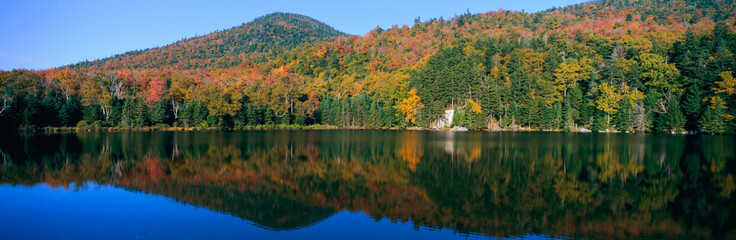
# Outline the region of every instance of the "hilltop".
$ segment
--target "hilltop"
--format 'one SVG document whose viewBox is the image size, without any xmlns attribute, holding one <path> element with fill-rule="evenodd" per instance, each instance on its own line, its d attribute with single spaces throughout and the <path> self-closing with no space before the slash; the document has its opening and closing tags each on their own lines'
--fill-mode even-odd
<svg viewBox="0 0 736 240">
<path fill-rule="evenodd" d="M 237 66 L 244 63 L 261 63 L 283 52 L 299 45 L 327 41 L 346 34 L 310 17 L 291 13 L 273 13 L 255 19 L 252 21 L 233 28 L 183 40 L 162 47 L 133 51 L 103 59 L 75 64 L 74 67 L 98 67 L 108 69 L 139 69 L 162 68 L 193 69 L 200 68 L 227 68 Z"/>
</svg>

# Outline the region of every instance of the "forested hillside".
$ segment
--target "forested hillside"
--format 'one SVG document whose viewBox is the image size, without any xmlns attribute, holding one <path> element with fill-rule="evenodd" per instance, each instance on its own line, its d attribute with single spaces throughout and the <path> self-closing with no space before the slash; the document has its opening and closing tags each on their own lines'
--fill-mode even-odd
<svg viewBox="0 0 736 240">
<path fill-rule="evenodd" d="M 605 0 L 534 13 L 500 10 L 477 14 L 466 13 L 449 19 L 416 20 L 414 26 L 394 26 L 387 29 L 377 28 L 363 36 L 346 36 L 306 17 L 290 14 L 271 15 L 240 27 L 176 43 L 165 47 L 125 54 L 108 59 L 41 71 L 18 70 L 0 73 L 2 109 L 0 120 L 4 127 L 33 126 L 103 126 L 128 128 L 162 124 L 207 128 L 242 129 L 250 126 L 283 124 L 381 128 L 392 127 L 431 126 L 449 109 L 456 109 L 453 124 L 475 129 L 603 130 L 637 132 L 678 132 L 686 130 L 720 134 L 736 132 L 736 81 L 733 77 L 736 47 L 735 3 L 725 0 Z M 302 35 L 284 29 L 305 25 Z"/>
<path fill-rule="evenodd" d="M 346 34 L 336 30 L 329 26 L 312 18 L 296 14 L 286 13 L 275 13 L 257 18 L 253 21 L 234 28 L 184 40 L 159 48 L 127 52 L 113 57 L 95 61 L 78 63 L 72 67 L 100 67 L 106 69 L 130 69 L 153 68 L 192 69 L 199 68 L 222 68 L 237 67 L 244 63 L 263 62 L 296 46 L 307 43 L 312 43 L 330 40 Z"/>
</svg>

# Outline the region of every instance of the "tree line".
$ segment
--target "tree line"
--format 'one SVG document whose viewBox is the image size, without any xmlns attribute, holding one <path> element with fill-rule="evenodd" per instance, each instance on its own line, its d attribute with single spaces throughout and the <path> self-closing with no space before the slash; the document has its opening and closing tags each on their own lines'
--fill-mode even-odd
<svg viewBox="0 0 736 240">
<path fill-rule="evenodd" d="M 340 36 L 333 40 L 294 45 L 287 51 L 269 57 L 268 61 L 220 68 L 197 68 L 181 69 L 157 60 L 155 51 L 138 53 L 134 65 L 81 65 L 38 71 L 17 70 L 0 72 L 0 120 L 5 129 L 33 126 L 90 126 L 132 128 L 148 126 L 175 126 L 228 129 L 243 129 L 261 125 L 329 125 L 343 127 L 387 128 L 430 127 L 442 119 L 446 110 L 456 110 L 451 124 L 475 129 L 496 129 L 579 130 L 637 132 L 668 132 L 697 131 L 716 134 L 730 134 L 736 131 L 734 94 L 736 87 L 733 72 L 736 65 L 736 30 L 733 4 L 726 1 L 663 2 L 651 1 L 632 2 L 612 0 L 586 3 L 532 14 L 505 10 L 476 14 L 465 13 L 449 20 L 433 19 L 410 26 L 378 27 L 364 36 Z"/>
</svg>

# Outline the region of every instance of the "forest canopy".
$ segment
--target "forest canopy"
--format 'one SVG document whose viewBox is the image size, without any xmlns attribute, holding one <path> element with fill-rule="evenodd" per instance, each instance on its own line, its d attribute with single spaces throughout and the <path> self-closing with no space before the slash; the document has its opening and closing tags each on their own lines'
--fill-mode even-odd
<svg viewBox="0 0 736 240">
<path fill-rule="evenodd" d="M 504 10 L 475 14 L 467 13 L 448 19 L 418 20 L 411 26 L 378 27 L 363 36 L 347 35 L 313 19 L 295 14 L 271 14 L 235 28 L 185 40 L 159 48 L 130 52 L 109 58 L 40 71 L 17 70 L 0 72 L 0 125 L 7 129 L 31 127 L 96 126 L 128 129 L 147 126 L 175 126 L 232 129 L 279 124 L 379 128 L 431 127 L 444 117 L 446 110 L 456 110 L 451 124 L 476 129 L 596 130 L 600 131 L 657 132 L 699 131 L 715 134 L 732 134 L 736 132 L 736 81 L 734 75 L 736 64 L 736 18 L 734 2 L 723 0 L 641 0 L 604 0 L 533 13 Z"/>
</svg>

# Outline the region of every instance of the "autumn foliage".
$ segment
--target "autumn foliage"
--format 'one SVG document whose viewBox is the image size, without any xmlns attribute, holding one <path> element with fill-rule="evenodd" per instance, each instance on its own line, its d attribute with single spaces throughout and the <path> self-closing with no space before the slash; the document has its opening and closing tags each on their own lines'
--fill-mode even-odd
<svg viewBox="0 0 736 240">
<path fill-rule="evenodd" d="M 501 10 L 475 14 L 467 13 L 448 19 L 417 20 L 412 26 L 377 27 L 363 36 L 347 35 L 313 19 L 295 14 L 270 14 L 238 27 L 180 41 L 163 47 L 131 52 L 104 59 L 40 71 L 19 70 L 0 73 L 0 119 L 4 126 L 74 126 L 83 119 L 85 124 L 97 122 L 102 126 L 125 128 L 158 124 L 232 129 L 281 124 L 384 128 L 410 126 L 427 127 L 441 117 L 446 109 L 461 108 L 469 98 L 482 109 L 472 117 L 473 128 L 517 129 L 521 127 L 536 129 L 582 129 L 640 132 L 675 131 L 706 131 L 701 120 L 708 108 L 704 98 L 718 97 L 724 100 L 723 110 L 733 116 L 735 109 L 731 76 L 735 66 L 736 38 L 734 3 L 727 1 L 639 1 L 607 0 L 579 4 L 535 13 Z M 733 121 L 721 122 L 731 134 L 735 129 Z M 34 120 L 46 112 L 45 121 Z M 636 97 L 618 97 L 629 93 Z"/>
</svg>

